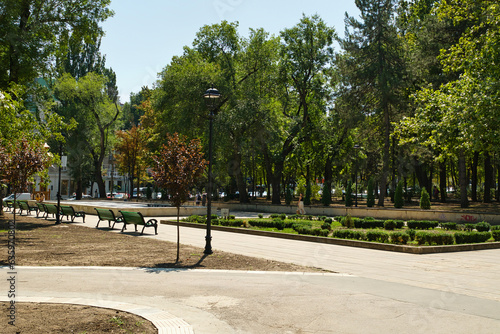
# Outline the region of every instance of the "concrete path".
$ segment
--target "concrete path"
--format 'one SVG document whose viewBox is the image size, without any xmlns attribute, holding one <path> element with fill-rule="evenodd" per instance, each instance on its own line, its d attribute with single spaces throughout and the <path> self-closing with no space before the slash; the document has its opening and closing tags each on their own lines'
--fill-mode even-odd
<svg viewBox="0 0 500 334">
<path fill-rule="evenodd" d="M 130 268 L 55 268 L 19 267 L 19 296 L 25 300 L 44 298 L 70 298 L 95 301 L 101 304 L 123 303 L 165 312 L 174 318 L 189 324 L 190 328 L 176 325 L 165 328 L 163 332 L 228 333 L 491 333 L 500 333 L 500 288 L 498 282 L 500 277 L 499 250 L 423 255 L 414 255 L 239 234 L 212 230 L 214 254 L 219 250 L 333 270 L 335 274 L 274 273 L 230 271 L 185 270 L 161 270 Z M 181 227 L 181 243 L 204 247 L 205 230 Z M 150 234 L 139 237 L 176 241 L 176 226 L 160 225 L 158 237 Z M 97 217 L 88 215 L 85 226 L 95 228 Z M 248 214 L 236 213 L 241 217 Z"/>
</svg>

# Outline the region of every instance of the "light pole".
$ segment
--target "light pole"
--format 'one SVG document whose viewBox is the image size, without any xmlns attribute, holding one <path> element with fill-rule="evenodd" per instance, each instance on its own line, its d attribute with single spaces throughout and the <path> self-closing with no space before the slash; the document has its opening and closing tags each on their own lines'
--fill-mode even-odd
<svg viewBox="0 0 500 334">
<path fill-rule="evenodd" d="M 357 152 L 356 153 L 356 159 L 355 176 L 355 207 L 359 206 L 358 205 L 358 201 L 357 196 L 358 198 L 358 192 L 357 188 L 358 184 L 358 165 Z M 361 147 L 357 144 L 356 145 L 355 143 L 354 148 L 356 151 Z"/>
<path fill-rule="evenodd" d="M 59 163 L 58 174 L 58 182 L 57 201 L 57 206 L 56 219 L 56 223 L 54 224 L 59 224 L 61 223 L 60 216 L 60 209 L 61 189 L 61 178 L 62 158 L 62 143 L 60 143 L 59 146 L 59 154 L 61 161 L 60 165 Z"/>
<path fill-rule="evenodd" d="M 211 239 L 211 209 L 212 187 L 212 146 L 213 124 L 213 119 L 218 106 L 218 100 L 221 95 L 217 89 L 212 86 L 212 87 L 208 89 L 203 96 L 205 99 L 206 104 L 209 110 L 209 155 L 208 174 L 207 197 L 207 205 L 206 238 L 205 236 L 206 242 L 204 254 L 212 254 Z"/>
</svg>

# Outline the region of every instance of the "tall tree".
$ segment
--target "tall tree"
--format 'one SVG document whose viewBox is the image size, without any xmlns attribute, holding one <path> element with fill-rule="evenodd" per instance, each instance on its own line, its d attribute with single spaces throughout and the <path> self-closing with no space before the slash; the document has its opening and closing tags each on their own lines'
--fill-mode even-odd
<svg viewBox="0 0 500 334">
<path fill-rule="evenodd" d="M 106 87 L 107 78 L 91 72 L 78 80 L 67 74 L 63 75 L 57 82 L 55 86 L 56 97 L 61 101 L 61 113 L 68 119 L 75 119 L 78 123 L 78 141 L 85 142 L 85 148 L 91 155 L 94 167 L 95 180 L 99 189 L 100 197 L 105 199 L 106 195 L 105 186 L 102 174 L 102 165 L 105 157 L 108 152 L 109 142 L 109 136 L 114 133 L 117 119 L 120 111 L 116 101 L 112 102 L 109 97 Z"/>
<path fill-rule="evenodd" d="M 348 70 L 342 74 L 348 77 L 346 81 L 349 85 L 347 93 L 350 94 L 350 100 L 355 101 L 355 106 L 368 115 L 374 115 L 379 118 L 382 152 L 382 167 L 379 180 L 380 189 L 378 205 L 383 206 L 386 193 L 390 166 L 391 130 L 391 122 L 401 100 L 402 80 L 404 76 L 404 69 L 402 47 L 395 24 L 395 0 L 356 0 L 355 2 L 360 11 L 361 22 L 352 17 L 346 16 L 346 36 L 339 42 L 346 54 L 343 60 L 346 64 L 342 67 Z"/>
<path fill-rule="evenodd" d="M 102 35 L 102 29 L 99 24 L 114 14 L 109 8 L 110 0 L 85 1 L 57 0 L 0 0 L 0 88 L 4 89 L 12 82 L 22 84 L 27 84 L 33 82 L 35 78 L 47 75 L 51 70 L 53 57 L 60 56 L 60 52 L 66 51 L 57 47 L 58 41 L 67 40 L 72 32 L 84 37 L 88 40 L 96 36 Z"/>
</svg>

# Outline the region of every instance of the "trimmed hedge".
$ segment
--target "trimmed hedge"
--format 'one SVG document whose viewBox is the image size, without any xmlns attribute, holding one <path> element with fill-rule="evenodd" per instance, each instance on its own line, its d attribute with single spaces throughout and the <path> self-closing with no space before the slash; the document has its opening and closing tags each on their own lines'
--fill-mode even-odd
<svg viewBox="0 0 500 334">
<path fill-rule="evenodd" d="M 344 229 L 335 229 L 333 232 L 332 237 L 336 238 L 345 239 L 361 240 L 365 239 L 365 235 L 363 232 L 354 230 Z"/>
<path fill-rule="evenodd" d="M 457 230 L 457 223 L 451 222 L 447 222 L 445 223 L 440 223 L 441 228 L 447 230 Z"/>
<path fill-rule="evenodd" d="M 405 245 L 409 241 L 410 237 L 407 233 L 401 232 L 394 232 L 390 233 L 390 243 L 397 244 L 401 244 Z"/>
<path fill-rule="evenodd" d="M 491 238 L 491 233 L 489 232 L 456 232 L 454 235 L 456 244 L 457 244 L 480 243 L 485 242 Z"/>
<path fill-rule="evenodd" d="M 426 245 L 424 244 L 433 245 L 453 245 L 454 243 L 454 239 L 452 234 L 446 233 L 436 233 L 430 232 L 420 231 L 415 233 L 415 242 L 416 240 L 419 245 Z"/>
<path fill-rule="evenodd" d="M 417 229 L 421 230 L 428 229 L 436 228 L 437 227 L 439 223 L 436 221 L 423 221 L 411 220 L 407 222 L 407 225 L 409 229 Z"/>
<path fill-rule="evenodd" d="M 476 224 L 475 227 L 478 232 L 488 232 L 490 230 L 491 226 L 489 223 L 483 221 Z"/>
<path fill-rule="evenodd" d="M 492 235 L 495 241 L 500 241 L 500 229 L 493 229 L 491 232 Z"/>
<path fill-rule="evenodd" d="M 389 233 L 388 233 L 384 231 L 380 231 L 374 230 L 376 231 L 370 231 L 366 232 L 366 240 L 375 242 L 386 243 L 389 241 Z"/>
</svg>

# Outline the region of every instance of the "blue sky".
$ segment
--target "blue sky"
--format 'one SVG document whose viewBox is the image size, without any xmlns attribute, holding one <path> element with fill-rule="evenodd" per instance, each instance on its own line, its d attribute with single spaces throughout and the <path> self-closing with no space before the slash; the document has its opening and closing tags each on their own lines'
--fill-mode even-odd
<svg viewBox="0 0 500 334">
<path fill-rule="evenodd" d="M 101 45 L 101 52 L 106 55 L 106 65 L 116 71 L 119 93 L 121 102 L 128 102 L 131 91 L 136 93 L 145 85 L 152 87 L 157 78 L 157 74 L 169 63 L 173 56 L 182 54 L 184 46 L 191 46 L 196 34 L 202 26 L 217 23 L 223 20 L 239 22 L 239 34 L 246 37 L 250 28 L 262 28 L 271 34 L 278 35 L 281 30 L 292 27 L 298 23 L 303 14 L 308 15 L 318 14 L 328 25 L 334 27 L 339 35 L 343 37 L 345 12 L 356 17 L 360 14 L 353 0 L 311 0 L 305 1 L 293 0 L 283 1 L 245 0 L 141 0 L 112 0 L 111 7 L 115 12 L 114 16 L 102 24 L 106 34 Z"/>
</svg>

